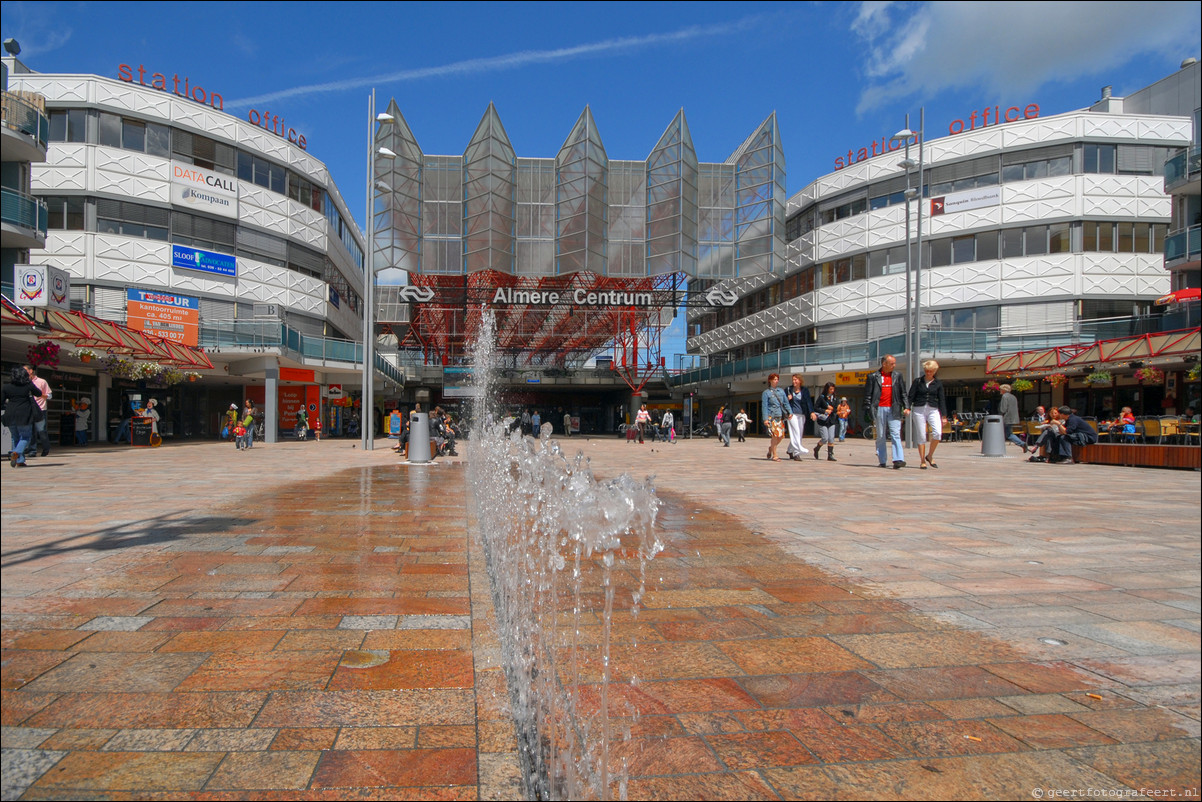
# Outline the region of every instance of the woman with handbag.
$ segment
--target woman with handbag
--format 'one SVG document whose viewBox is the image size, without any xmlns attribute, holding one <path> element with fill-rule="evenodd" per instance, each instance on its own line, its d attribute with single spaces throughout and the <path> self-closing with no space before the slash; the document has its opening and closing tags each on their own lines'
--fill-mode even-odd
<svg viewBox="0 0 1202 802">
<path fill-rule="evenodd" d="M 827 452 L 827 461 L 837 461 L 833 455 L 833 444 L 835 440 L 838 424 L 837 407 L 834 382 L 827 382 L 823 387 L 821 392 L 813 401 L 813 411 L 811 415 L 819 441 L 816 445 L 814 451 L 815 461 L 820 458 L 821 446 L 825 444 Z"/>
<path fill-rule="evenodd" d="M 781 461 L 776 452 L 779 445 L 786 437 L 786 421 L 791 415 L 789 403 L 783 390 L 778 387 L 779 379 L 779 374 L 771 373 L 768 378 L 768 388 L 763 391 L 761 399 L 761 412 L 768 435 L 771 439 L 766 458 L 772 461 Z"/>
<path fill-rule="evenodd" d="M 14 450 L 9 454 L 10 467 L 27 467 L 25 455 L 25 451 L 32 439 L 35 419 L 38 414 L 44 416 L 35 399 L 42 395 L 42 391 L 33 384 L 24 368 L 18 365 L 13 367 L 10 373 L 10 380 L 2 386 L 4 423 L 10 428 Z"/>
</svg>

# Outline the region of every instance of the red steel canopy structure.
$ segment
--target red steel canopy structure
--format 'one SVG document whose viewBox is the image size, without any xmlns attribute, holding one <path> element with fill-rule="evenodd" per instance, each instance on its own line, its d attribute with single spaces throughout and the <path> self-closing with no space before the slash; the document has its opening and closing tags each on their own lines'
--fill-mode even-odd
<svg viewBox="0 0 1202 802">
<path fill-rule="evenodd" d="M 1086 344 L 1078 344 L 989 356 L 986 360 L 986 375 L 992 375 L 1031 372 L 1038 373 L 1077 368 L 1086 369 L 1094 365 L 1174 357 L 1185 357 L 1198 354 L 1202 345 L 1202 335 L 1198 326 L 1186 329 L 1107 340 Z"/>
</svg>

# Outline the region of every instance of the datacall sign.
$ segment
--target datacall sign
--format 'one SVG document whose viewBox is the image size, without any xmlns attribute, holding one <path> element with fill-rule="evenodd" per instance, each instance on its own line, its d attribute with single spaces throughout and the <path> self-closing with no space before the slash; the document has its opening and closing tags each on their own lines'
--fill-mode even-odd
<svg viewBox="0 0 1202 802">
<path fill-rule="evenodd" d="M 128 64 L 118 64 L 118 78 L 123 82 L 132 83 L 170 93 L 219 110 L 223 111 L 224 100 L 221 94 L 207 90 L 198 84 L 194 84 L 188 76 L 181 78 L 177 73 L 168 78 L 164 73 L 148 71 L 145 66 L 140 64 L 135 68 Z M 253 109 L 248 111 L 247 118 L 250 123 L 285 139 L 303 150 L 307 150 L 307 141 L 306 137 L 287 125 L 284 119 L 278 115 L 274 115 L 268 110 Z"/>
</svg>

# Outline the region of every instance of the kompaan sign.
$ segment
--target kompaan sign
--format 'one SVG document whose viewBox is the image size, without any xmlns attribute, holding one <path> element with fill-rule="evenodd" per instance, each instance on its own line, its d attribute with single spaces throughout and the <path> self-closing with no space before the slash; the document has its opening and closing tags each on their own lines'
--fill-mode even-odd
<svg viewBox="0 0 1202 802">
<path fill-rule="evenodd" d="M 600 291 L 580 289 L 567 293 L 551 290 L 528 290 L 500 287 L 493 293 L 492 304 L 499 305 L 552 306 L 569 303 L 579 307 L 600 307 L 611 306 L 652 308 L 661 305 L 657 302 L 655 293 L 648 291 L 633 291 L 612 290 Z"/>
<path fill-rule="evenodd" d="M 170 164 L 171 174 L 171 203 L 176 206 L 187 206 L 199 211 L 235 219 L 238 217 L 238 194 L 236 181 L 233 177 L 198 167 L 194 165 L 172 160 Z"/>
</svg>

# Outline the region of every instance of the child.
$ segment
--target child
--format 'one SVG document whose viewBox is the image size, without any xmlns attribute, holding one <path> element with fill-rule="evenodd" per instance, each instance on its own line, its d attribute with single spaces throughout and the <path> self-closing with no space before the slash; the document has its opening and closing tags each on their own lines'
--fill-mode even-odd
<svg viewBox="0 0 1202 802">
<path fill-rule="evenodd" d="M 234 427 L 233 431 L 236 447 L 239 450 L 243 450 L 245 446 L 243 440 L 247 431 L 244 425 L 239 420 Z"/>
</svg>

